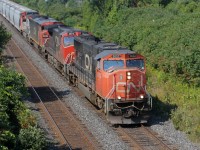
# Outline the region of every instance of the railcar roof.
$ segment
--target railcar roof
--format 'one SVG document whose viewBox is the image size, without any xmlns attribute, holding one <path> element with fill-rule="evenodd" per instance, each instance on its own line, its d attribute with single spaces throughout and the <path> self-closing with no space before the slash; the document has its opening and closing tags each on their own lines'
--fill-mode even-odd
<svg viewBox="0 0 200 150">
<path fill-rule="evenodd" d="M 18 4 L 8 0 L 0 0 L 10 6 L 14 7 L 20 11 L 23 12 L 23 11 L 28 12 L 38 12 L 36 11 L 31 9 L 24 6 L 22 6 Z"/>
</svg>

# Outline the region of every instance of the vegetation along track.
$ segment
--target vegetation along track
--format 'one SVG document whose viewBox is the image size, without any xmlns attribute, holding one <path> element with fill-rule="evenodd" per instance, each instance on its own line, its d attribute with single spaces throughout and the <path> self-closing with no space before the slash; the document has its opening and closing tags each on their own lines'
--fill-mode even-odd
<svg viewBox="0 0 200 150">
<path fill-rule="evenodd" d="M 101 149 L 98 143 L 92 135 L 80 121 L 76 117 L 72 112 L 69 107 L 68 107 L 61 101 L 52 88 L 48 86 L 48 83 L 44 80 L 42 76 L 33 65 L 22 51 L 12 39 L 8 46 L 8 51 L 16 60 L 17 65 L 20 70 L 26 77 L 28 86 L 29 86 L 33 98 L 44 118 L 52 130 L 55 134 L 58 141 L 61 147 L 65 149 Z"/>
</svg>

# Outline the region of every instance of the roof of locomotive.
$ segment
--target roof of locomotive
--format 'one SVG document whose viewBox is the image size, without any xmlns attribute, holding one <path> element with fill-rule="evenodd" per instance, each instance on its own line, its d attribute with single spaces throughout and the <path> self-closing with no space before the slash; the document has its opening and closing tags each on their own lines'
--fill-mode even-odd
<svg viewBox="0 0 200 150">
<path fill-rule="evenodd" d="M 80 42 L 81 43 L 88 44 L 86 45 L 92 46 L 96 49 L 100 50 L 101 51 L 108 50 L 112 50 L 127 49 L 125 48 L 124 48 L 114 43 L 106 42 L 92 35 L 85 33 L 87 34 L 83 34 L 80 36 L 75 38 L 75 40 Z"/>
<path fill-rule="evenodd" d="M 47 16 L 40 16 L 32 19 L 32 20 L 38 24 L 40 25 L 46 22 L 60 22 L 52 18 L 50 18 Z"/>
<path fill-rule="evenodd" d="M 62 35 L 64 33 L 68 32 L 69 33 L 73 33 L 73 28 L 71 27 L 69 27 L 65 25 L 61 26 L 58 26 L 58 27 L 54 29 L 54 33 L 55 32 L 60 35 Z"/>
<path fill-rule="evenodd" d="M 88 44 L 86 45 L 92 46 L 96 49 L 101 50 L 99 51 L 110 50 L 125 50 L 128 48 L 121 47 L 121 46 L 114 43 L 106 42 L 92 35 L 85 33 L 87 34 L 82 34 L 81 36 L 75 37 L 75 40 L 80 42 L 81 43 Z"/>
<path fill-rule="evenodd" d="M 34 19 L 40 17 L 40 15 L 36 13 L 37 14 L 29 14 L 28 13 L 27 18 L 32 19 Z"/>
<path fill-rule="evenodd" d="M 127 50 L 127 48 L 121 46 L 114 43 L 107 42 L 101 41 L 102 42 L 98 42 L 95 46 L 94 44 L 94 47 L 102 51 L 107 50 L 119 50 L 117 51 L 122 50 Z"/>
<path fill-rule="evenodd" d="M 81 36 L 75 37 L 75 40 L 80 42 L 81 43 L 85 43 L 89 45 L 93 45 L 97 44 L 97 43 L 99 39 L 92 35 L 88 34 L 82 34 Z"/>
<path fill-rule="evenodd" d="M 123 49 L 125 50 L 106 50 L 96 55 L 94 59 L 97 60 L 102 58 L 111 54 L 135 54 L 135 52 L 127 49 Z"/>
<path fill-rule="evenodd" d="M 54 24 L 46 26 L 44 26 L 45 31 L 46 30 L 50 30 L 48 31 L 54 32 L 52 31 L 56 28 L 58 28 L 58 26 L 63 26 L 63 23 L 59 23 L 61 24 Z"/>
<path fill-rule="evenodd" d="M 62 26 L 58 26 L 58 27 L 53 29 L 54 31 L 55 32 L 60 35 L 63 35 L 65 33 L 69 33 L 80 32 L 84 32 L 82 30 L 76 29 L 73 28 L 65 25 L 60 25 Z"/>
<path fill-rule="evenodd" d="M 135 52 L 130 50 L 126 48 L 121 46 L 114 43 L 106 42 L 92 35 L 87 34 L 83 34 L 83 35 L 76 37 L 75 36 L 75 40 L 80 42 L 91 46 L 98 51 L 98 53 L 95 57 L 94 59 L 98 60 L 99 59 L 111 54 L 135 54 Z"/>
</svg>

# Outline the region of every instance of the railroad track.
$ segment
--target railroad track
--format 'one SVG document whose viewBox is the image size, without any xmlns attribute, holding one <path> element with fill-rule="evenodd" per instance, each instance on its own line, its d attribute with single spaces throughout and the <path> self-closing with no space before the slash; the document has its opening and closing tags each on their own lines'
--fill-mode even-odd
<svg viewBox="0 0 200 150">
<path fill-rule="evenodd" d="M 65 149 L 85 149 L 89 150 L 98 149 L 102 148 L 89 131 L 76 117 L 72 112 L 69 107 L 66 106 L 56 94 L 52 87 L 50 87 L 44 78 L 40 73 L 34 66 L 15 42 L 11 40 L 8 45 L 7 50 L 10 55 L 16 60 L 15 62 L 17 66 L 18 70 L 26 76 L 27 84 L 31 92 L 31 95 L 38 108 L 48 125 L 55 135 L 54 135 L 58 142 L 60 148 Z"/>
<path fill-rule="evenodd" d="M 162 137 L 157 135 L 157 134 L 147 127 L 143 126 L 145 125 L 141 125 L 139 126 L 132 126 L 120 127 L 115 129 L 118 134 L 132 149 L 137 150 L 178 150 L 176 149 L 178 148 L 171 144 L 163 138 Z"/>
</svg>

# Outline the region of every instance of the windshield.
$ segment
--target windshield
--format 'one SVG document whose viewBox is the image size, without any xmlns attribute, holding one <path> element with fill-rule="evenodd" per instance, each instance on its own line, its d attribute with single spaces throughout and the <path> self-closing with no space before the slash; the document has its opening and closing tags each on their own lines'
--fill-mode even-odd
<svg viewBox="0 0 200 150">
<path fill-rule="evenodd" d="M 64 37 L 64 47 L 68 47 L 69 46 L 74 45 L 74 37 Z"/>
<path fill-rule="evenodd" d="M 124 61 L 122 60 L 105 60 L 104 63 L 104 69 L 105 71 L 110 69 L 113 68 L 123 67 L 124 65 Z"/>
<path fill-rule="evenodd" d="M 141 59 L 137 59 L 139 60 L 127 60 L 126 63 L 127 68 L 134 67 L 136 67 L 143 70 L 144 68 L 144 61 Z"/>
</svg>

